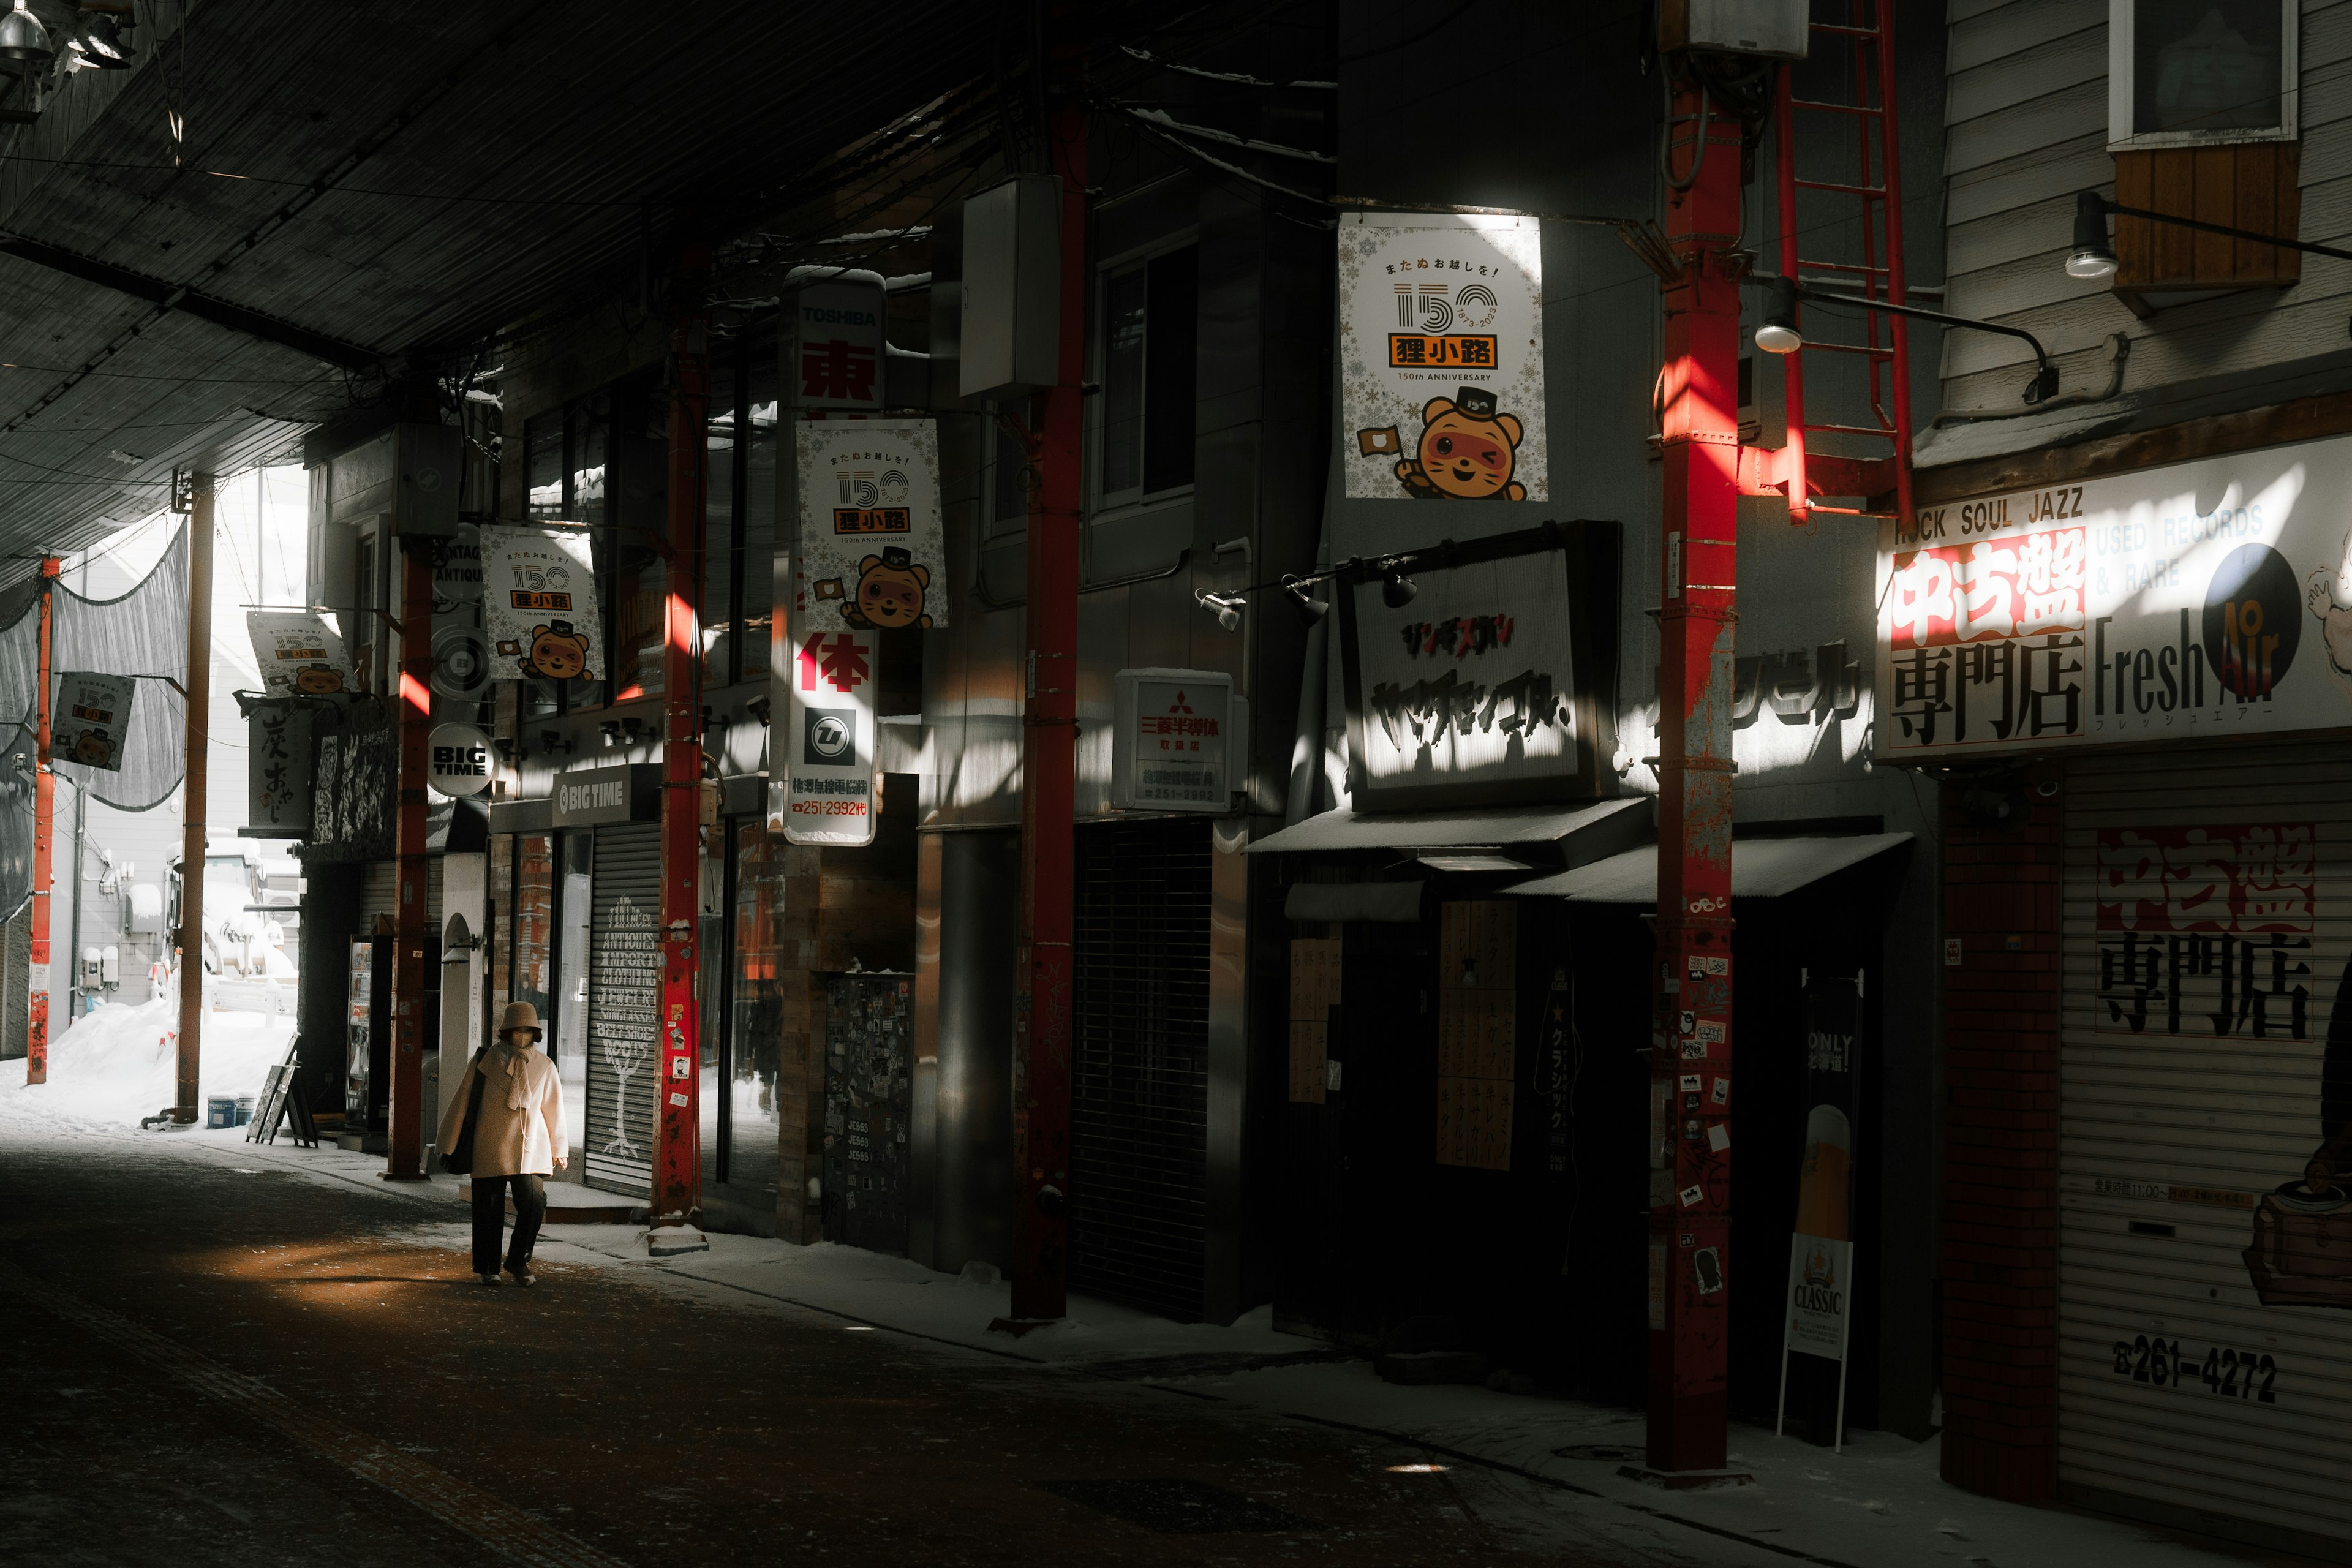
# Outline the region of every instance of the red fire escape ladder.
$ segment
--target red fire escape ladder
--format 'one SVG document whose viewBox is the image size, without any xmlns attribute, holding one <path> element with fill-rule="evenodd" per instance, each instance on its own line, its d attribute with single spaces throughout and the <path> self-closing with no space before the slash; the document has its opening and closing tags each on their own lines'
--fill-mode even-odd
<svg viewBox="0 0 2352 1568">
<path fill-rule="evenodd" d="M 1816 56 L 1843 47 L 1849 52 L 1851 102 L 1795 98 L 1787 65 L 1777 73 L 1774 117 L 1781 274 L 1817 288 L 1832 288 L 1900 305 L 1906 301 L 1899 159 L 1894 96 L 1893 0 L 1848 0 L 1846 22 L 1813 21 L 1810 30 Z M 1874 516 L 1869 499 L 1862 507 L 1817 506 L 1814 496 L 1893 497 L 1895 515 L 1907 521 L 1912 515 L 1911 423 L 1906 333 L 1902 318 L 1864 311 L 1858 342 L 1810 338 L 1785 361 L 1787 445 L 1780 453 L 1759 453 L 1745 468 L 1757 476 L 1751 489 L 1773 489 L 1786 495 L 1792 521 L 1802 522 L 1814 511 Z M 1867 368 L 1868 423 L 1840 423 L 1808 417 L 1802 361 L 1808 353 L 1858 355 Z M 1800 178 L 1796 165 L 1800 114 L 1850 123 L 1859 158 L 1852 183 Z M 1801 240 L 1810 232 L 1844 230 L 1843 224 L 1800 225 L 1797 204 L 1800 190 L 1852 201 L 1860 208 L 1858 260 L 1806 259 L 1800 254 Z M 1885 452 L 1833 457 L 1810 450 L 1816 433 L 1843 438 L 1831 444 L 1850 447 L 1884 442 Z"/>
</svg>

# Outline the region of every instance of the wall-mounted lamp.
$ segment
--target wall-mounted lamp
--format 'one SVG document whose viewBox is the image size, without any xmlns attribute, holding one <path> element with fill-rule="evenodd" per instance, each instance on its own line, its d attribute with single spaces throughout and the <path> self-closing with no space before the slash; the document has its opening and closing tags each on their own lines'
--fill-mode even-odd
<svg viewBox="0 0 2352 1568">
<path fill-rule="evenodd" d="M 1328 614 L 1330 606 L 1328 600 L 1313 596 L 1311 585 L 1294 575 L 1285 578 L 1282 586 L 1304 625 L 1311 626 L 1320 622 Z"/>
<path fill-rule="evenodd" d="M 1412 601 L 1417 593 L 1417 584 L 1398 568 L 1392 568 L 1384 574 L 1381 593 L 1384 605 L 1391 609 L 1402 609 Z"/>
<path fill-rule="evenodd" d="M 2105 205 L 2096 192 L 2079 193 L 2074 221 L 2073 247 L 2064 265 L 2068 276 L 2085 280 L 2101 280 L 2113 277 L 2120 265 L 2109 240 Z"/>
<path fill-rule="evenodd" d="M 1941 325 L 2011 336 L 2025 342 L 2034 353 L 2038 371 L 2021 393 L 2022 401 L 2031 405 L 2056 395 L 2060 376 L 2036 336 L 2023 329 L 1969 319 L 1869 297 L 1814 289 L 1788 277 L 1759 277 L 1749 280 L 1769 289 L 1762 321 L 1755 334 L 1755 345 L 1762 352 L 1781 355 L 1797 353 L 1806 345 L 1796 321 L 1796 301 L 1801 300 L 1931 321 Z"/>
<path fill-rule="evenodd" d="M 1242 593 L 1221 594 L 1202 590 L 1196 592 L 1196 601 L 1202 607 L 1213 613 L 1221 628 L 1229 632 L 1238 631 L 1242 623 L 1242 612 L 1247 605 L 1246 595 Z"/>
</svg>

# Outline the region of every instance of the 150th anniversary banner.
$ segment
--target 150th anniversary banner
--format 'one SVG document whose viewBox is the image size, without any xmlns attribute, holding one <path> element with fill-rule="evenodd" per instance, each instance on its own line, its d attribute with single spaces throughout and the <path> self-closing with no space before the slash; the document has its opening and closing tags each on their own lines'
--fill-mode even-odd
<svg viewBox="0 0 2352 1568">
<path fill-rule="evenodd" d="M 1881 525 L 1876 755 L 1895 759 L 2352 727 L 2352 438 L 2277 447 L 2070 485 L 1919 509 L 1915 529 Z"/>
</svg>

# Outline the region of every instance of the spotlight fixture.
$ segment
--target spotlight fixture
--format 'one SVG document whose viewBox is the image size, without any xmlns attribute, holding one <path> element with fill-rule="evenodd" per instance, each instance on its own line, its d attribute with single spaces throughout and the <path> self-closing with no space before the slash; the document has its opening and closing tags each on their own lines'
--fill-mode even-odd
<svg viewBox="0 0 2352 1568">
<path fill-rule="evenodd" d="M 2096 281 L 2113 278 L 2120 265 L 2109 241 L 2106 204 L 2095 191 L 2084 191 L 2078 194 L 2074 229 L 2074 244 L 2064 265 L 2066 273 L 2074 279 Z"/>
<path fill-rule="evenodd" d="M 26 8 L 26 0 L 14 0 L 13 9 L 0 16 L 0 59 L 39 65 L 51 61 L 55 54 L 47 31 L 37 17 Z"/>
<path fill-rule="evenodd" d="M 1391 609 L 1401 609 L 1412 602 L 1417 592 L 1417 585 L 1399 569 L 1391 568 L 1386 573 L 1382 588 L 1382 599 L 1385 605 Z"/>
<path fill-rule="evenodd" d="M 86 59 L 100 68 L 121 70 L 132 68 L 130 47 L 120 35 L 130 28 L 131 23 L 103 13 L 85 13 L 81 18 L 81 36 L 76 42 Z"/>
<path fill-rule="evenodd" d="M 1237 631 L 1241 626 L 1243 610 L 1247 603 L 1245 595 L 1240 593 L 1218 594 L 1203 590 L 1196 593 L 1196 602 L 1214 615 L 1221 628 L 1229 632 Z"/>
<path fill-rule="evenodd" d="M 1283 586 L 1304 625 L 1311 626 L 1320 622 L 1328 614 L 1329 605 L 1327 600 L 1313 596 L 1310 584 L 1299 581 L 1296 576 L 1285 579 Z"/>
<path fill-rule="evenodd" d="M 1761 352 L 1780 355 L 1794 353 L 1803 347 L 1803 339 L 1796 324 L 1797 292 L 1793 278 L 1780 277 L 1772 280 L 1766 303 L 1763 321 L 1754 334 L 1755 346 Z"/>
</svg>

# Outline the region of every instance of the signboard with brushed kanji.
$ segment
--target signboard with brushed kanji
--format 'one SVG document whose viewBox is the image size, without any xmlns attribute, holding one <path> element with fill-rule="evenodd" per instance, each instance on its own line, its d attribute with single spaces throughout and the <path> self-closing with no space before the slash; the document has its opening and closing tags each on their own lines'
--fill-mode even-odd
<svg viewBox="0 0 2352 1568">
<path fill-rule="evenodd" d="M 314 816 L 314 714 L 282 699 L 254 703 L 248 717 L 248 825 L 239 832 L 241 837 L 306 837 L 311 834 Z"/>
<path fill-rule="evenodd" d="M 1914 521 L 1881 524 L 1876 750 L 1880 759 L 1926 763 L 1965 755 L 2345 728 L 2352 717 L 2352 439 L 2334 437 L 1916 510 Z"/>
<path fill-rule="evenodd" d="M 1109 796 L 1112 805 L 1126 809 L 1223 814 L 1231 809 L 1231 794 L 1240 784 L 1237 749 L 1238 719 L 1230 674 L 1184 669 L 1142 668 L 1118 671 L 1115 677 L 1113 763 Z"/>
<path fill-rule="evenodd" d="M 788 672 L 789 698 L 785 728 L 772 738 L 769 826 L 793 844 L 860 847 L 874 841 L 877 816 L 874 699 L 878 646 L 873 632 L 820 627 L 796 631 Z"/>
</svg>

